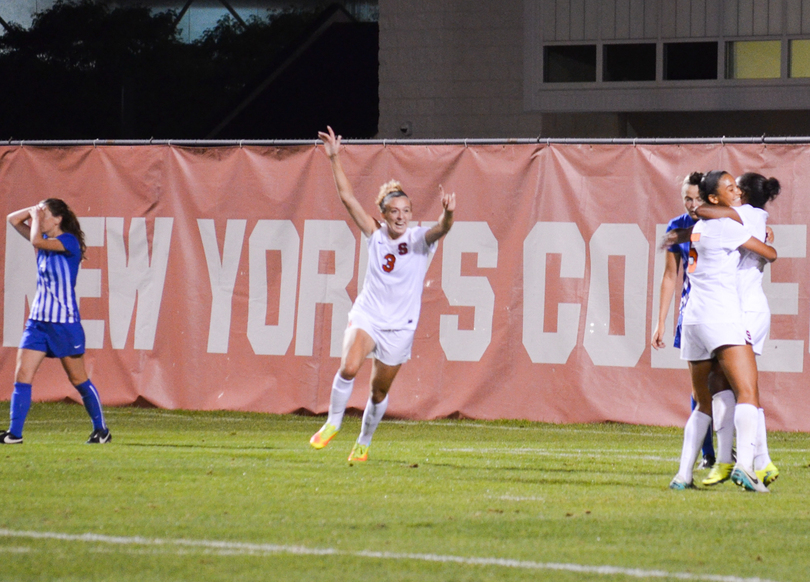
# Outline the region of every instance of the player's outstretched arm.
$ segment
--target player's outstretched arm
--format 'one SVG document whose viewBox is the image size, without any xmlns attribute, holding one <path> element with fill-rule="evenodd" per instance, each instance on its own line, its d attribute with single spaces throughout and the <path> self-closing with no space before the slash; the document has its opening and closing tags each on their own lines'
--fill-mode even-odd
<svg viewBox="0 0 810 582">
<path fill-rule="evenodd" d="M 456 196 L 454 192 L 450 193 L 445 193 L 442 185 L 439 185 L 439 192 L 441 197 L 441 201 L 443 209 L 442 213 L 437 224 L 430 228 L 425 235 L 426 242 L 429 245 L 446 235 L 450 230 L 454 220 L 453 215 L 456 203 Z"/>
<path fill-rule="evenodd" d="M 675 245 L 685 243 L 690 241 L 693 226 L 686 228 L 676 228 L 671 230 L 664 235 L 659 242 L 659 250 L 663 251 L 665 250 L 669 250 Z"/>
<path fill-rule="evenodd" d="M 332 128 L 327 125 L 327 132 L 319 132 L 318 137 L 324 142 L 324 150 L 329 158 L 338 194 L 351 217 L 360 229 L 366 236 L 370 236 L 378 227 L 378 223 L 365 211 L 354 196 L 352 187 L 342 167 L 339 155 L 341 143 L 341 136 L 335 134 Z"/>
</svg>

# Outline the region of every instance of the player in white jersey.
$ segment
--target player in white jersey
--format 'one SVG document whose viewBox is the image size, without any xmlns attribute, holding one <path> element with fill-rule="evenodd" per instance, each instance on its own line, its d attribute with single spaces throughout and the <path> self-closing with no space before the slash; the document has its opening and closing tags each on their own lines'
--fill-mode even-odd
<svg viewBox="0 0 810 582">
<path fill-rule="evenodd" d="M 780 192 L 779 182 L 774 178 L 768 178 L 756 173 L 746 173 L 736 179 L 741 191 L 741 198 L 730 207 L 709 207 L 700 214 L 703 219 L 729 218 L 743 224 L 752 236 L 763 242 L 772 241 L 772 235 L 767 227 L 768 214 L 764 209 L 765 204 L 775 198 Z M 762 279 L 765 259 L 756 253 L 742 249 L 737 271 L 737 288 L 743 313 L 743 318 L 755 355 L 761 355 L 770 327 L 770 311 L 767 298 L 762 288 Z M 726 481 L 732 473 L 733 415 L 736 402 L 733 392 L 721 373 L 712 376 L 712 398 L 713 420 L 718 437 L 718 462 L 707 478 L 703 480 L 703 485 L 714 485 Z M 760 407 L 754 466 L 758 478 L 767 486 L 777 479 L 779 471 L 769 456 L 764 410 Z"/>
<path fill-rule="evenodd" d="M 439 239 L 448 233 L 452 225 L 455 206 L 455 193 L 446 193 L 439 187 L 443 211 L 434 227 L 409 228 L 412 210 L 411 202 L 399 183 L 392 180 L 381 187 L 376 201 L 383 222 L 378 221 L 365 211 L 354 195 L 339 158 L 341 139 L 329 126 L 328 132 L 318 132 L 332 168 L 338 194 L 352 219 L 367 239 L 369 261 L 363 287 L 349 314 L 349 323 L 345 334 L 340 368 L 332 381 L 328 420 L 309 440 L 315 449 L 323 449 L 339 431 L 348 400 L 351 395 L 355 378 L 367 356 L 372 355 L 370 396 L 363 415 L 361 432 L 348 458 L 350 463 L 366 461 L 372 437 L 387 408 L 389 390 L 402 364 L 409 359 L 421 306 L 421 295 L 430 255 L 435 249 Z"/>
<path fill-rule="evenodd" d="M 744 226 L 728 218 L 699 222 L 692 229 L 689 273 L 692 286 L 683 317 L 681 358 L 689 362 L 694 396 L 698 405 L 686 424 L 679 471 L 669 486 L 674 489 L 692 488 L 692 470 L 700 445 L 711 420 L 711 398 L 708 379 L 715 357 L 737 396 L 734 419 L 737 436 L 737 463 L 730 475 L 733 481 L 749 490 L 768 491 L 756 476 L 754 469 L 754 450 L 757 434 L 759 400 L 756 363 L 745 327 L 736 284 L 736 273 L 740 246 L 758 253 L 770 261 L 777 259 L 775 250 L 752 236 Z M 722 171 L 712 171 L 703 177 L 698 188 L 705 204 L 731 206 L 740 196 L 740 191 L 731 175 Z"/>
<path fill-rule="evenodd" d="M 14 390 L 11 398 L 9 430 L 0 432 L 0 444 L 23 444 L 22 431 L 31 403 L 33 378 L 45 357 L 59 358 L 69 380 L 81 395 L 86 409 L 93 423 L 93 430 L 87 442 L 91 444 L 102 444 L 110 442 L 111 434 L 105 423 L 98 391 L 88 377 L 84 364 L 85 336 L 81 323 L 75 291 L 76 280 L 85 249 L 84 236 L 76 216 L 64 201 L 50 197 L 36 206 L 19 210 L 8 215 L 8 223 L 32 244 L 37 254 L 37 290 L 17 354 Z"/>
</svg>

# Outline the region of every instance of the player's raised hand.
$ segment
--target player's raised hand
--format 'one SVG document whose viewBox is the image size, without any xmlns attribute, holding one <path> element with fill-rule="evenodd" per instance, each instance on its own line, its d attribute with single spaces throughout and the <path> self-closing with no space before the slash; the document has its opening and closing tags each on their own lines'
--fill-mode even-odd
<svg viewBox="0 0 810 582">
<path fill-rule="evenodd" d="M 341 141 L 341 135 L 336 136 L 333 130 L 330 126 L 327 126 L 328 132 L 318 132 L 318 137 L 323 141 L 325 152 L 330 158 L 336 156 L 339 152 Z"/>
<path fill-rule="evenodd" d="M 439 187 L 439 191 L 441 199 L 442 206 L 444 210 L 451 213 L 455 210 L 456 200 L 456 196 L 454 192 L 450 193 L 445 192 L 442 185 L 440 183 Z"/>
</svg>

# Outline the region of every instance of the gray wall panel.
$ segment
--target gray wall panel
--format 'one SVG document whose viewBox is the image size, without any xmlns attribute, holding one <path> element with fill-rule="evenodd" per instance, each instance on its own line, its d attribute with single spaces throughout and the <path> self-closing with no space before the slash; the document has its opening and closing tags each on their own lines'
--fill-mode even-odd
<svg viewBox="0 0 810 582">
<path fill-rule="evenodd" d="M 585 0 L 584 38 L 590 40 L 595 40 L 599 39 L 601 16 L 601 4 L 600 0 Z"/>
<path fill-rule="evenodd" d="M 738 24 L 738 16 L 739 4 L 738 0 L 725 0 L 724 4 L 723 19 L 723 32 L 724 36 L 737 36 L 739 27 Z"/>
<path fill-rule="evenodd" d="M 800 34 L 802 31 L 802 4 L 801 0 L 785 0 L 786 6 L 786 34 Z"/>
<path fill-rule="evenodd" d="M 753 34 L 753 22 L 754 4 L 753 0 L 739 0 L 738 5 L 737 24 L 737 35 L 742 36 L 749 36 Z"/>
<path fill-rule="evenodd" d="M 579 41 L 584 39 L 585 8 L 585 4 L 584 0 L 570 0 L 570 39 Z"/>
<path fill-rule="evenodd" d="M 616 39 L 626 40 L 630 38 L 630 0 L 615 0 L 616 28 Z"/>
<path fill-rule="evenodd" d="M 687 38 L 691 36 L 691 11 L 690 0 L 676 0 L 676 33 L 679 38 Z"/>
<path fill-rule="evenodd" d="M 661 36 L 665 38 L 673 38 L 677 36 L 677 4 L 671 1 L 669 2 L 663 2 L 660 4 L 661 16 Z"/>
<path fill-rule="evenodd" d="M 691 4 L 690 25 L 690 37 L 704 37 L 707 35 L 706 30 L 706 4 L 705 0 L 692 0 Z"/>
<path fill-rule="evenodd" d="M 616 11 L 615 0 L 603 0 L 601 4 L 602 8 L 601 17 L 601 24 L 600 28 L 601 32 L 601 38 L 604 40 L 612 40 L 616 38 L 615 31 L 615 22 L 616 18 L 615 11 Z"/>
<path fill-rule="evenodd" d="M 570 40 L 570 4 L 569 0 L 558 0 L 557 2 L 555 18 L 556 19 L 555 34 L 555 39 L 561 41 Z"/>
</svg>

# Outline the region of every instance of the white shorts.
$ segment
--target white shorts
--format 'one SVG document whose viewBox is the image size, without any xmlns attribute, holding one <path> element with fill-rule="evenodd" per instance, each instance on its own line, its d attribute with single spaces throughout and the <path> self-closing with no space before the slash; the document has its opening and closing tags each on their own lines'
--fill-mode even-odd
<svg viewBox="0 0 810 582">
<path fill-rule="evenodd" d="M 688 361 L 702 361 L 712 359 L 717 348 L 728 345 L 743 345 L 752 343 L 750 337 L 741 322 L 729 322 L 725 323 L 697 324 L 686 324 L 682 326 L 681 345 L 681 352 L 680 359 Z"/>
<path fill-rule="evenodd" d="M 770 312 L 744 312 L 743 319 L 747 330 L 750 336 L 753 350 L 756 355 L 761 355 L 763 350 L 764 344 L 768 336 L 770 327 Z"/>
<path fill-rule="evenodd" d="M 374 340 L 375 347 L 371 355 L 382 363 L 391 366 L 399 365 L 410 359 L 415 330 L 383 330 L 373 324 L 370 318 L 360 311 L 351 310 L 349 314 L 347 332 L 353 328 L 363 329 Z"/>
</svg>

